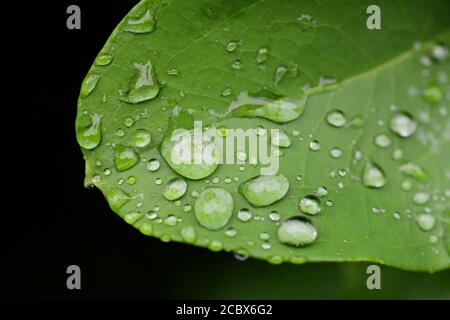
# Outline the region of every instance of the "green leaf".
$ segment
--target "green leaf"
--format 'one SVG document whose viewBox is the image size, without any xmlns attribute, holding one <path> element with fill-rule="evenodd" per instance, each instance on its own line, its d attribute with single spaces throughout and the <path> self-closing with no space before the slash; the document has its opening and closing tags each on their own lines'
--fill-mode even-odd
<svg viewBox="0 0 450 320">
<path fill-rule="evenodd" d="M 95 185 L 104 193 L 112 209 L 141 232 L 168 241 L 178 241 L 264 259 L 276 264 L 286 261 L 297 263 L 324 261 L 371 261 L 409 270 L 434 271 L 449 268 L 450 148 L 450 97 L 448 47 L 450 37 L 449 2 L 444 0 L 378 1 L 382 17 L 381 30 L 366 29 L 366 9 L 371 1 L 219 1 L 143 0 L 122 20 L 104 46 L 82 85 L 78 104 L 77 137 L 86 161 L 86 186 Z M 203 127 L 219 128 L 220 139 L 226 140 L 232 130 L 256 129 L 258 139 L 273 137 L 265 145 L 279 161 L 278 173 L 287 178 L 289 189 L 271 192 L 267 185 L 259 195 L 254 183 L 268 163 L 260 159 L 254 164 L 246 145 L 235 164 L 213 163 L 179 166 L 172 153 L 171 134 L 180 128 L 195 138 L 195 121 L 201 120 Z"/>
</svg>

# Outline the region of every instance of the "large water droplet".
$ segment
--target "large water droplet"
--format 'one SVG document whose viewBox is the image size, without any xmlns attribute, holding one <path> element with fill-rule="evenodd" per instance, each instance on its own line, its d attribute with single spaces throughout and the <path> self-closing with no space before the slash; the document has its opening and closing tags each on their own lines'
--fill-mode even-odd
<svg viewBox="0 0 450 320">
<path fill-rule="evenodd" d="M 131 136 L 131 139 L 136 147 L 141 148 L 143 148 L 149 145 L 151 141 L 151 134 L 145 129 L 138 129 L 134 131 Z"/>
<path fill-rule="evenodd" d="M 169 200 L 175 200 L 181 198 L 186 192 L 187 188 L 187 184 L 185 180 L 181 178 L 174 178 L 168 183 L 164 192 L 164 197 Z"/>
<path fill-rule="evenodd" d="M 259 48 L 257 52 L 256 59 L 257 64 L 261 64 L 265 62 L 267 60 L 269 53 L 269 47 L 265 46 L 264 46 L 260 48 Z"/>
<path fill-rule="evenodd" d="M 295 100 L 274 95 L 265 91 L 262 96 L 257 97 L 248 95 L 250 94 L 244 91 L 239 94 L 236 100 L 231 103 L 228 109 L 228 113 L 227 114 L 233 117 L 259 117 L 280 123 L 285 123 L 297 119 L 304 111 L 307 99 L 306 95 L 303 96 Z"/>
<path fill-rule="evenodd" d="M 100 75 L 98 74 L 89 74 L 84 80 L 81 86 L 80 92 L 80 96 L 83 98 L 86 98 L 95 88 L 100 78 Z"/>
<path fill-rule="evenodd" d="M 312 195 L 308 195 L 300 200 L 299 204 L 300 210 L 304 213 L 312 215 L 315 215 L 321 211 L 320 202 L 318 198 Z"/>
<path fill-rule="evenodd" d="M 151 61 L 147 61 L 147 64 L 142 64 L 136 63 L 133 65 L 137 68 L 138 74 L 136 81 L 129 91 L 127 97 L 125 101 L 129 103 L 135 104 L 155 98 L 159 94 L 160 87 L 156 78 Z"/>
<path fill-rule="evenodd" d="M 76 136 L 77 136 L 77 140 L 81 147 L 85 148 L 90 150 L 96 148 L 100 144 L 102 136 L 101 129 L 101 116 L 97 114 L 93 114 L 90 118 L 90 125 L 86 126 L 77 127 L 77 131 Z"/>
<path fill-rule="evenodd" d="M 201 192 L 195 202 L 194 208 L 197 221 L 204 227 L 211 230 L 216 230 L 220 229 L 226 225 L 231 217 L 233 212 L 233 199 L 230 193 L 221 188 L 208 188 Z"/>
<path fill-rule="evenodd" d="M 364 168 L 363 175 L 363 182 L 365 186 L 373 188 L 380 188 L 384 186 L 386 182 L 386 179 L 384 174 L 382 170 L 379 166 L 374 163 L 370 161 L 367 161 Z"/>
<path fill-rule="evenodd" d="M 212 174 L 217 169 L 219 161 L 217 152 L 217 147 L 212 138 L 206 135 L 203 135 L 201 141 L 195 138 L 194 130 L 187 131 L 173 132 L 171 138 L 163 141 L 161 148 L 161 153 L 172 169 L 184 177 L 194 180 L 202 179 Z"/>
<path fill-rule="evenodd" d="M 429 231 L 433 228 L 435 224 L 435 220 L 436 220 L 434 216 L 430 214 L 425 213 L 417 216 L 416 219 L 417 223 L 420 228 L 421 229 L 425 231 Z"/>
<path fill-rule="evenodd" d="M 279 227 L 277 233 L 278 238 L 280 242 L 288 245 L 299 246 L 307 245 L 313 243 L 317 237 L 317 231 L 315 227 L 310 223 L 299 218 L 292 218 L 282 222 Z"/>
<path fill-rule="evenodd" d="M 286 194 L 289 188 L 289 181 L 285 176 L 281 174 L 276 175 L 260 176 L 252 179 L 244 183 L 239 186 L 239 191 L 247 200 L 251 204 L 256 207 L 267 206 L 283 198 Z"/>
<path fill-rule="evenodd" d="M 127 24 L 124 28 L 125 31 L 135 33 L 148 33 L 154 31 L 156 25 L 156 21 L 150 11 L 151 10 L 147 10 L 144 14 L 137 18 L 132 17 L 128 18 Z"/>
<path fill-rule="evenodd" d="M 395 113 L 392 117 L 390 123 L 390 129 L 395 133 L 401 137 L 408 137 L 412 135 L 416 131 L 417 125 L 417 124 L 413 118 L 409 113 L 405 112 L 401 112 L 399 113 Z"/>
<path fill-rule="evenodd" d="M 334 110 L 328 113 L 326 118 L 328 123 L 333 126 L 336 127 L 343 127 L 346 123 L 346 118 L 343 112 L 339 110 Z"/>
<path fill-rule="evenodd" d="M 117 170 L 120 171 L 124 171 L 129 169 L 136 165 L 139 161 L 140 159 L 138 155 L 133 148 L 122 145 L 121 146 L 120 144 L 115 146 L 115 150 L 116 154 L 115 155 L 114 162 Z"/>
</svg>

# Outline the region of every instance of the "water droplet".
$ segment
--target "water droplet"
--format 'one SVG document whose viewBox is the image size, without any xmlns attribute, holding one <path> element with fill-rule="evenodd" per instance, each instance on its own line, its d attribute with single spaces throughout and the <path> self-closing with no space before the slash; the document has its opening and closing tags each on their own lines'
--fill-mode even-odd
<svg viewBox="0 0 450 320">
<path fill-rule="evenodd" d="M 403 112 L 399 112 L 401 113 L 394 113 L 394 114 L 391 119 L 390 124 L 390 129 L 395 133 L 401 137 L 408 137 L 412 135 L 416 131 L 417 125 L 417 124 L 413 118 L 409 113 Z"/>
<path fill-rule="evenodd" d="M 236 236 L 237 232 L 235 228 L 231 227 L 229 228 L 225 231 L 225 235 L 229 237 L 233 237 Z"/>
<path fill-rule="evenodd" d="M 124 28 L 125 31 L 133 33 L 149 33 L 153 31 L 154 31 L 156 25 L 156 21 L 150 11 L 151 10 L 148 10 L 138 18 L 133 17 L 129 17 L 127 23 L 127 24 Z"/>
<path fill-rule="evenodd" d="M 138 129 L 134 131 L 131 136 L 131 139 L 136 147 L 141 148 L 143 148 L 149 145 L 151 141 L 151 135 L 147 130 L 143 129 Z"/>
<path fill-rule="evenodd" d="M 258 207 L 263 206 L 267 206 L 283 198 L 286 194 L 289 188 L 289 181 L 285 176 L 281 174 L 274 175 L 260 176 L 249 180 L 245 182 L 239 186 L 239 192 L 246 198 L 248 202 L 254 206 Z"/>
<path fill-rule="evenodd" d="M 430 214 L 425 213 L 417 216 L 416 219 L 418 226 L 424 231 L 429 231 L 433 228 L 435 224 L 435 220 L 436 220 L 434 216 Z"/>
<path fill-rule="evenodd" d="M 310 142 L 309 145 L 310 150 L 315 151 L 321 150 L 320 149 L 320 144 L 318 140 L 314 140 Z"/>
<path fill-rule="evenodd" d="M 431 51 L 431 54 L 433 58 L 440 62 L 442 62 L 447 59 L 448 55 L 449 55 L 448 50 L 448 48 L 442 45 L 440 45 L 438 44 L 433 47 Z"/>
<path fill-rule="evenodd" d="M 168 69 L 166 70 L 167 74 L 167 75 L 174 76 L 179 76 L 179 74 L 180 74 L 178 70 L 174 68 L 170 68 L 172 69 Z"/>
<path fill-rule="evenodd" d="M 189 243 L 194 243 L 196 239 L 196 233 L 194 228 L 190 226 L 186 226 L 182 228 L 180 232 L 182 238 L 184 242 Z"/>
<path fill-rule="evenodd" d="M 336 127 L 341 127 L 345 126 L 346 122 L 346 118 L 343 112 L 339 110 L 334 110 L 328 113 L 326 118 L 328 123 L 333 126 Z"/>
<path fill-rule="evenodd" d="M 237 48 L 238 46 L 242 45 L 242 41 L 240 40 L 228 40 L 226 44 L 226 51 L 230 53 L 234 52 Z"/>
<path fill-rule="evenodd" d="M 362 128 L 364 125 L 365 120 L 363 116 L 358 114 L 359 115 L 355 115 L 350 121 L 350 123 L 351 127 L 355 129 Z"/>
<path fill-rule="evenodd" d="M 290 146 L 291 145 L 291 141 L 289 137 L 284 131 L 280 130 L 271 130 L 271 143 L 272 145 L 281 147 L 286 148 Z"/>
<path fill-rule="evenodd" d="M 300 135 L 300 131 L 295 129 L 292 131 L 292 136 L 297 137 Z"/>
<path fill-rule="evenodd" d="M 156 178 L 155 180 L 155 184 L 160 185 L 161 185 L 163 181 L 162 178 Z"/>
<path fill-rule="evenodd" d="M 273 82 L 277 85 L 284 77 L 288 71 L 288 68 L 284 65 L 279 65 L 275 70 L 273 78 Z"/>
<path fill-rule="evenodd" d="M 135 83 L 130 90 L 125 101 L 129 103 L 136 104 L 145 101 L 153 99 L 158 95 L 160 88 L 155 75 L 151 61 L 147 61 L 146 64 L 135 63 L 134 65 L 138 71 L 138 75 Z"/>
<path fill-rule="evenodd" d="M 97 114 L 93 114 L 90 118 L 90 124 L 87 126 L 83 126 L 77 127 L 77 132 L 76 134 L 79 145 L 84 148 L 90 150 L 96 148 L 100 144 L 102 136 L 101 131 L 101 116 Z"/>
<path fill-rule="evenodd" d="M 259 117 L 279 123 L 284 123 L 292 121 L 300 117 L 304 110 L 306 105 L 307 99 L 306 95 L 301 96 L 299 99 L 294 99 L 277 96 L 266 91 L 262 92 L 262 96 L 250 96 L 247 92 L 243 91 L 238 96 L 236 100 L 229 105 L 227 115 L 234 117 Z"/>
<path fill-rule="evenodd" d="M 187 184 L 185 180 L 181 178 L 175 178 L 168 182 L 168 183 L 165 190 L 164 191 L 164 197 L 169 200 L 176 200 L 180 198 L 186 193 L 187 189 Z"/>
<path fill-rule="evenodd" d="M 183 207 L 183 211 L 186 212 L 186 213 L 191 211 L 192 210 L 192 206 L 189 204 L 185 204 Z"/>
<path fill-rule="evenodd" d="M 328 200 L 325 202 L 326 206 L 331 207 L 333 206 L 333 201 L 332 200 Z"/>
<path fill-rule="evenodd" d="M 429 240 L 430 243 L 432 244 L 436 244 L 439 240 L 439 238 L 435 235 L 430 235 Z"/>
<path fill-rule="evenodd" d="M 430 85 L 424 90 L 423 95 L 425 99 L 425 100 L 433 104 L 440 102 L 443 98 L 444 95 L 443 94 L 442 90 L 436 85 Z"/>
<path fill-rule="evenodd" d="M 129 176 L 127 179 L 127 183 L 130 185 L 134 185 L 137 181 L 137 178 L 134 176 Z"/>
<path fill-rule="evenodd" d="M 237 215 L 238 219 L 244 222 L 245 222 L 249 221 L 252 217 L 252 214 L 249 210 L 245 208 L 238 210 Z"/>
<path fill-rule="evenodd" d="M 316 26 L 316 21 L 314 18 L 307 14 L 301 14 L 296 20 L 298 24 L 299 24 L 303 31 L 305 31 L 309 29 L 317 27 Z"/>
<path fill-rule="evenodd" d="M 265 46 L 263 46 L 257 50 L 256 58 L 256 62 L 257 64 L 261 64 L 265 62 L 267 60 L 269 53 L 269 47 Z"/>
<path fill-rule="evenodd" d="M 236 70 L 240 70 L 243 66 L 242 62 L 239 60 L 237 59 L 233 61 L 231 66 L 232 68 L 232 69 Z"/>
<path fill-rule="evenodd" d="M 273 211 L 269 213 L 269 218 L 270 220 L 275 222 L 279 221 L 281 217 L 279 213 L 277 211 Z"/>
<path fill-rule="evenodd" d="M 109 176 L 111 174 L 111 170 L 109 168 L 105 168 L 104 170 L 104 174 L 105 176 Z"/>
<path fill-rule="evenodd" d="M 129 169 L 133 167 L 138 163 L 140 159 L 138 155 L 134 150 L 133 148 L 122 145 L 121 146 L 120 144 L 115 146 L 115 150 L 116 154 L 115 155 L 114 162 L 117 170 L 120 171 L 124 171 Z"/>
<path fill-rule="evenodd" d="M 410 162 L 404 164 L 399 167 L 400 172 L 406 176 L 407 176 L 411 177 L 419 181 L 423 181 L 427 180 L 428 177 L 424 170 L 418 165 Z"/>
<path fill-rule="evenodd" d="M 133 118 L 131 117 L 127 117 L 124 121 L 124 125 L 128 128 L 129 128 L 134 125 L 135 122 Z"/>
<path fill-rule="evenodd" d="M 152 159 L 150 159 L 147 164 L 147 168 L 148 170 L 153 172 L 158 170 L 160 166 L 160 161 L 154 158 Z"/>
<path fill-rule="evenodd" d="M 118 212 L 121 207 L 127 203 L 130 199 L 129 195 L 120 189 L 116 188 L 112 188 L 106 193 L 106 197 L 110 206 L 113 211 Z"/>
<path fill-rule="evenodd" d="M 233 212 L 233 199 L 230 193 L 223 189 L 219 188 L 209 188 L 202 191 L 195 202 L 195 216 L 198 222 L 204 227 L 211 230 L 216 230 L 220 229 L 226 225 L 231 217 Z"/>
<path fill-rule="evenodd" d="M 115 133 L 118 137 L 123 137 L 125 135 L 125 131 L 121 128 L 118 128 Z"/>
<path fill-rule="evenodd" d="M 100 75 L 98 74 L 89 74 L 84 80 L 81 86 L 80 92 L 80 96 L 83 98 L 86 98 L 95 88 L 100 78 Z"/>
<path fill-rule="evenodd" d="M 263 242 L 261 246 L 264 250 L 270 250 L 271 248 L 271 244 L 267 242 Z"/>
<path fill-rule="evenodd" d="M 397 220 L 399 220 L 401 218 L 400 213 L 396 212 L 393 213 L 393 218 Z"/>
<path fill-rule="evenodd" d="M 259 235 L 259 239 L 264 240 L 268 240 L 270 239 L 270 235 L 266 232 L 261 232 Z"/>
<path fill-rule="evenodd" d="M 212 251 L 216 252 L 219 251 L 223 249 L 223 245 L 222 242 L 221 242 L 217 240 L 213 240 L 208 246 L 208 248 Z"/>
<path fill-rule="evenodd" d="M 298 246 L 302 246 L 310 244 L 314 242 L 317 237 L 317 231 L 315 227 L 310 223 L 302 219 L 298 218 L 292 218 L 282 222 L 279 227 L 277 233 L 278 238 L 280 242 L 289 245 Z"/>
<path fill-rule="evenodd" d="M 386 179 L 384 174 L 382 170 L 379 166 L 374 163 L 370 161 L 367 161 L 364 168 L 363 175 L 363 182 L 365 186 L 373 188 L 380 188 L 384 186 L 386 182 Z"/>
<path fill-rule="evenodd" d="M 430 196 L 428 193 L 424 192 L 416 192 L 413 196 L 413 202 L 418 205 L 422 205 L 426 203 L 430 200 Z"/>
<path fill-rule="evenodd" d="M 236 260 L 237 258 L 237 260 L 242 262 L 243 261 L 247 260 L 249 256 L 246 254 L 235 253 L 234 256 Z"/>
<path fill-rule="evenodd" d="M 231 87 L 227 87 L 222 91 L 221 95 L 225 97 L 230 95 L 232 93 L 232 89 Z"/>
<path fill-rule="evenodd" d="M 402 159 L 403 155 L 403 151 L 400 149 L 395 149 L 392 154 L 392 157 L 394 160 L 398 160 Z"/>
<path fill-rule="evenodd" d="M 112 62 L 113 58 L 113 56 L 109 54 L 100 54 L 100 55 L 96 57 L 95 62 L 94 62 L 96 66 L 104 66 L 108 65 Z"/>
<path fill-rule="evenodd" d="M 179 132 L 173 132 L 170 138 L 163 141 L 161 148 L 161 153 L 173 170 L 184 177 L 194 180 L 198 180 L 206 177 L 212 174 L 217 169 L 219 160 L 218 157 L 217 146 L 211 138 L 205 135 L 203 135 L 200 143 L 194 134 L 194 130 L 187 131 L 183 130 Z"/>
<path fill-rule="evenodd" d="M 308 195 L 300 200 L 299 205 L 300 208 L 302 212 L 307 214 L 314 215 L 315 215 L 321 211 L 320 202 L 318 198 L 312 195 Z"/>
<path fill-rule="evenodd" d="M 316 190 L 315 195 L 316 193 L 317 197 L 323 197 L 327 195 L 328 195 L 328 191 L 326 187 L 324 186 L 319 186 Z"/>
<path fill-rule="evenodd" d="M 331 157 L 337 159 L 335 158 L 340 158 L 342 154 L 342 150 L 340 148 L 334 147 L 336 148 L 332 148 L 329 152 L 329 153 Z"/>
<path fill-rule="evenodd" d="M 391 142 L 391 140 L 388 135 L 384 134 L 377 134 L 374 139 L 374 141 L 375 145 L 381 148 L 386 148 L 390 146 Z"/>
<path fill-rule="evenodd" d="M 168 215 L 164 220 L 164 224 L 167 226 L 175 226 L 178 222 L 178 218 L 176 216 L 172 215 Z"/>
<path fill-rule="evenodd" d="M 410 191 L 412 188 L 412 182 L 410 180 L 406 180 L 401 183 L 401 189 L 404 191 Z"/>
</svg>

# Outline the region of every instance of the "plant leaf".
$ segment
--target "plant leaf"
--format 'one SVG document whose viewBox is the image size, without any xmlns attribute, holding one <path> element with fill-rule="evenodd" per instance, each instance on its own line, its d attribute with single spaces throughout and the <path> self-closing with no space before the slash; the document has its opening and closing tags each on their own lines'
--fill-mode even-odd
<svg viewBox="0 0 450 320">
<path fill-rule="evenodd" d="M 149 0 L 140 2 L 119 24 L 103 48 L 83 83 L 78 103 L 77 134 L 86 162 L 86 186 L 95 185 L 104 193 L 114 211 L 143 233 L 169 241 L 181 241 L 217 251 L 224 250 L 267 260 L 275 264 L 287 261 L 298 263 L 317 261 L 372 261 L 410 270 L 433 271 L 449 268 L 450 148 L 450 99 L 448 45 L 450 38 L 450 3 L 444 0 L 380 1 L 383 28 L 374 31 L 366 28 L 368 1 L 278 1 L 274 0 L 216 1 Z M 196 165 L 183 169 L 172 162 L 171 153 L 161 146 L 173 131 L 181 128 L 195 132 L 195 121 L 201 121 L 203 126 L 216 127 L 220 131 L 257 128 L 262 136 L 271 135 L 272 129 L 283 130 L 283 142 L 279 154 L 279 174 L 287 178 L 290 189 L 270 195 L 269 199 L 253 194 L 243 196 L 240 192 L 261 173 L 264 163 L 251 164 L 249 159 L 240 159 L 245 163 Z M 283 234 L 291 240 L 290 232 L 306 230 L 301 223 L 306 221 L 318 231 L 310 245 L 295 247 L 278 240 L 278 227 L 291 218 L 299 219 L 295 229 L 283 228 Z M 196 207 L 203 212 L 193 212 L 199 195 L 207 194 Z M 228 192 L 202 192 L 206 188 Z M 196 217 L 203 217 L 208 223 L 200 224 Z M 183 181 L 172 179 L 181 177 L 187 181 L 187 192 Z M 258 199 L 254 206 L 247 199 Z M 228 194 L 221 201 L 219 194 Z M 211 222 L 215 228 L 205 228 Z"/>
</svg>

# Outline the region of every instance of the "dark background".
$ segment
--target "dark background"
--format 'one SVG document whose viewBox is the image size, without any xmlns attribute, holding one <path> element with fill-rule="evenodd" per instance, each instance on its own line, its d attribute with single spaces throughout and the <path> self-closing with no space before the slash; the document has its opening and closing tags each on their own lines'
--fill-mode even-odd
<svg viewBox="0 0 450 320">
<path fill-rule="evenodd" d="M 76 105 L 81 82 L 112 30 L 137 1 L 123 0 L 74 1 L 56 1 L 44 8 L 37 6 L 28 12 L 33 16 L 32 23 L 25 26 L 29 40 L 24 40 L 25 33 L 18 32 L 19 40 L 25 48 L 13 50 L 13 64 L 19 60 L 27 62 L 26 82 L 21 74 L 20 90 L 13 100 L 22 102 L 14 107 L 15 116 L 29 121 L 26 150 L 28 155 L 17 160 L 25 174 L 32 173 L 24 181 L 8 180 L 15 196 L 4 199 L 9 208 L 2 213 L 13 221 L 2 223 L 8 230 L 2 267 L 6 267 L 1 295 L 7 298 L 68 299 L 91 298 L 131 298 L 184 299 L 189 298 L 272 299 L 395 298 L 449 298 L 450 270 L 432 275 L 406 272 L 382 266 L 382 291 L 371 291 L 366 288 L 366 269 L 369 263 L 330 263 L 299 265 L 283 264 L 278 267 L 252 258 L 240 263 L 232 254 L 211 252 L 205 249 L 177 243 L 164 243 L 152 237 L 146 237 L 127 224 L 109 209 L 106 201 L 97 189 L 87 190 L 83 187 L 84 163 L 81 152 L 75 140 L 75 127 Z M 66 287 L 66 268 L 73 263 L 81 267 L 82 289 L 70 291 Z M 67 30 L 66 25 L 66 9 L 71 3 L 81 6 L 81 30 Z M 10 25 L 10 29 L 17 30 L 22 26 L 18 25 Z"/>
</svg>

